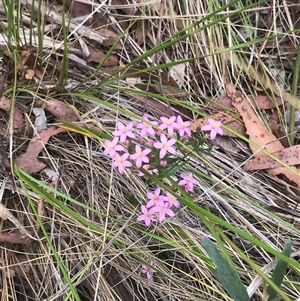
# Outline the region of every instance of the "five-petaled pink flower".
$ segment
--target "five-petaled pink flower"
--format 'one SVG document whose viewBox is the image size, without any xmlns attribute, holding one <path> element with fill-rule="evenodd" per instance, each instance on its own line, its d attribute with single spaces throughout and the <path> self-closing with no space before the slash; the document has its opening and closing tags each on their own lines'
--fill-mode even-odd
<svg viewBox="0 0 300 301">
<path fill-rule="evenodd" d="M 172 136 L 174 133 L 174 128 L 175 130 L 177 125 L 176 120 L 176 116 L 172 116 L 169 118 L 165 117 L 161 117 L 160 119 L 162 122 L 162 124 L 158 127 L 163 130 L 167 129 L 169 135 Z"/>
<path fill-rule="evenodd" d="M 153 212 L 152 208 L 148 210 L 143 204 L 141 207 L 142 214 L 139 217 L 138 215 L 137 221 L 144 221 L 146 226 L 148 226 L 150 225 L 152 221 L 156 221 L 157 219 Z"/>
<path fill-rule="evenodd" d="M 160 195 L 161 191 L 161 190 L 162 189 L 158 188 L 153 192 L 155 193 L 149 192 L 147 192 L 147 197 L 149 200 L 147 204 L 146 205 L 147 208 L 154 206 L 156 206 L 159 201 L 163 199 L 161 198 L 164 197 Z"/>
<path fill-rule="evenodd" d="M 168 152 L 174 155 L 176 154 L 176 151 L 174 147 L 171 146 L 176 143 L 176 140 L 174 139 L 170 139 L 168 140 L 166 136 L 163 134 L 161 134 L 160 139 L 161 142 L 156 142 L 152 145 L 156 148 L 161 150 L 160 151 L 159 157 L 162 159 L 166 154 Z"/>
<path fill-rule="evenodd" d="M 221 128 L 222 124 L 221 121 L 215 121 L 212 119 L 208 119 L 208 124 L 201 127 L 201 131 L 210 131 L 210 139 L 213 140 L 215 139 L 217 134 L 221 135 L 222 137 L 223 133 L 223 129 Z"/>
<path fill-rule="evenodd" d="M 136 149 L 136 153 L 131 155 L 130 158 L 131 160 L 135 160 L 136 162 L 136 167 L 139 168 L 141 167 L 143 162 L 148 163 L 149 163 L 149 158 L 147 156 L 151 151 L 151 149 L 146 149 L 142 150 L 140 146 L 140 145 L 137 144 L 135 148 Z"/>
<path fill-rule="evenodd" d="M 175 125 L 174 124 L 175 129 L 179 131 L 180 138 L 181 136 L 182 138 L 185 134 L 186 132 L 186 135 L 190 136 L 191 134 L 190 126 L 191 122 L 189 121 L 183 121 L 182 117 L 179 114 L 177 117 L 177 121 Z"/>
<path fill-rule="evenodd" d="M 159 217 L 158 217 L 160 222 L 164 220 L 166 216 L 167 215 L 171 217 L 173 217 L 175 215 L 173 211 L 170 208 L 168 202 L 164 202 L 163 200 L 159 200 L 156 206 L 150 209 L 154 213 L 158 213 Z"/>
<path fill-rule="evenodd" d="M 148 280 L 152 280 L 151 279 L 153 275 L 153 273 L 157 272 L 156 271 L 150 267 L 149 267 L 144 264 L 142 264 L 142 270 L 141 270 L 143 274 L 145 274 Z M 151 260 L 150 263 L 151 266 L 154 266 L 154 261 Z"/>
<path fill-rule="evenodd" d="M 118 130 L 114 131 L 112 134 L 117 137 L 120 137 L 120 141 L 124 143 L 127 137 L 134 138 L 135 138 L 135 134 L 132 131 L 133 123 L 129 123 L 126 127 L 123 123 L 119 122 L 118 121 L 117 126 Z"/>
<path fill-rule="evenodd" d="M 174 206 L 177 208 L 181 207 L 180 206 L 180 204 L 178 200 L 175 196 L 168 192 L 166 192 L 166 196 L 163 197 L 163 201 L 167 202 L 170 209 L 173 205 Z"/>
<path fill-rule="evenodd" d="M 188 175 L 182 173 L 181 176 L 182 180 L 177 184 L 180 186 L 185 186 L 185 189 L 188 193 L 188 191 L 193 192 L 194 188 L 194 185 L 198 185 L 199 183 L 199 181 L 193 178 L 193 173 L 189 172 L 191 173 L 186 174 Z"/>
<path fill-rule="evenodd" d="M 114 157 L 114 161 L 112 163 L 112 167 L 118 168 L 119 173 L 122 174 L 123 174 L 126 167 L 131 167 L 132 165 L 133 164 L 129 161 L 127 161 L 128 157 L 129 157 L 129 153 L 125 153 L 121 156 L 117 153 Z"/>
<path fill-rule="evenodd" d="M 120 138 L 116 137 L 111 141 L 112 140 L 106 140 L 104 141 L 105 149 L 103 153 L 112 157 L 114 157 L 116 155 L 117 151 L 124 151 L 124 147 L 122 145 L 118 145 L 119 139 Z"/>
<path fill-rule="evenodd" d="M 155 135 L 155 131 L 152 126 L 158 124 L 157 122 L 153 121 L 150 122 L 147 116 L 148 115 L 143 115 L 143 122 L 137 124 L 137 128 L 140 129 L 141 129 L 140 135 L 143 139 L 147 134 L 149 134 L 153 136 Z"/>
</svg>

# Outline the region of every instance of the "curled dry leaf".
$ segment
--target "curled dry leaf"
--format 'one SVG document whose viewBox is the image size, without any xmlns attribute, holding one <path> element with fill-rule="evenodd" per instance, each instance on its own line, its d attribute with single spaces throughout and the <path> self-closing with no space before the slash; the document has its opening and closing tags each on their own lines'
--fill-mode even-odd
<svg viewBox="0 0 300 301">
<path fill-rule="evenodd" d="M 24 171 L 29 174 L 32 174 L 40 171 L 46 167 L 46 164 L 45 164 L 37 159 L 37 157 L 42 150 L 44 148 L 50 137 L 59 133 L 67 131 L 65 129 L 53 127 L 49 127 L 49 128 L 43 131 L 37 136 L 33 138 L 28 147 L 25 153 L 16 158 L 15 162 L 16 162 L 17 166 Z"/>
<path fill-rule="evenodd" d="M 256 158 L 261 157 L 262 161 L 266 155 L 259 151 L 259 148 L 263 148 L 271 154 L 278 153 L 284 150 L 284 147 L 273 134 L 268 131 L 265 126 L 257 116 L 251 106 L 247 100 L 242 94 L 241 92 L 236 90 L 233 84 L 226 84 L 227 95 L 232 99 L 232 104 L 237 110 L 243 119 L 245 126 L 247 130 L 246 132 L 252 142 L 258 146 L 255 146 L 252 144 L 249 145 L 252 152 Z M 300 169 L 292 168 L 288 169 L 285 167 L 279 167 L 277 168 L 268 168 L 267 171 L 269 174 L 274 175 L 282 174 L 286 176 L 289 180 L 295 183 L 300 188 Z"/>
<path fill-rule="evenodd" d="M 53 99 L 49 99 L 44 103 L 43 108 L 48 111 L 55 116 L 58 120 L 71 122 L 80 120 L 80 118 L 76 111 L 76 109 L 71 106 L 64 103 Z"/>
</svg>

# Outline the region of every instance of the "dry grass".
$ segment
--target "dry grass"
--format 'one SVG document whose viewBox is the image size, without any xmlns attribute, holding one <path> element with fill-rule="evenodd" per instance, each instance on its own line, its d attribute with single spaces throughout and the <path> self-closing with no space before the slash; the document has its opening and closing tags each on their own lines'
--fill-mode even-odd
<svg viewBox="0 0 300 301">
<path fill-rule="evenodd" d="M 216 300 L 231 300 L 213 274 L 208 258 L 199 255 L 204 251 L 200 241 L 205 235 L 214 240 L 210 229 L 191 210 L 183 206 L 175 217 L 148 231 L 136 223 L 137 211 L 131 195 L 141 204 L 145 204 L 147 183 L 130 171 L 123 176 L 112 170 L 110 162 L 102 153 L 102 139 L 93 139 L 69 131 L 52 137 L 41 157 L 60 177 L 54 184 L 42 171 L 33 177 L 45 183 L 44 191 L 91 223 L 95 228 L 88 227 L 68 212 L 55 205 L 29 185 L 21 186 L 19 177 L 14 176 L 14 183 L 7 173 L 0 174 L 4 191 L 2 202 L 36 239 L 24 244 L 1 243 L 1 278 L 0 290 L 3 300 L 76 300 L 69 295 L 70 288 L 42 231 L 43 226 L 81 300 Z M 196 57 L 203 57 L 186 63 L 183 86 L 180 91 L 186 93 L 184 98 L 169 97 L 167 102 L 162 99 L 166 91 L 157 93 L 164 84 L 160 80 L 142 79 L 143 87 L 130 86 L 128 80 L 109 77 L 112 68 L 97 68 L 97 64 L 84 64 L 78 40 L 83 32 L 69 39 L 69 68 L 64 95 L 60 94 L 57 85 L 61 74 L 59 70 L 64 53 L 57 45 L 64 46 L 59 14 L 45 20 L 42 60 L 48 84 L 56 88 L 47 91 L 41 83 L 19 81 L 14 92 L 8 83 L 4 90 L 9 95 L 15 95 L 16 105 L 21 107 L 34 124 L 32 109 L 36 100 L 52 97 L 72 104 L 84 119 L 90 121 L 105 133 L 113 132 L 117 120 L 128 122 L 147 112 L 158 118 L 170 108 L 192 118 L 200 111 L 204 112 L 208 100 L 224 94 L 225 73 L 234 82 L 255 95 L 259 79 L 248 76 L 226 57 L 223 52 L 233 49 L 239 58 L 271 78 L 274 85 L 281 84 L 269 67 L 271 63 L 275 71 L 284 71 L 283 89 L 290 90 L 293 56 L 289 56 L 280 44 L 284 38 L 294 45 L 299 42 L 299 29 L 293 30 L 291 12 L 286 6 L 275 3 L 271 9 L 265 4 L 250 8 L 228 19 L 216 20 L 225 17 L 225 11 L 214 15 L 190 30 L 194 34 L 156 53 L 150 53 L 140 62 L 149 67 Z M 204 174 L 194 202 L 274 249 L 281 251 L 287 238 L 291 238 L 294 251 L 300 246 L 300 223 L 298 203 L 299 199 L 294 191 L 288 192 L 282 180 L 273 178 L 262 172 L 253 173 L 245 172 L 240 165 L 251 156 L 247 144 L 239 139 L 226 137 L 216 141 L 215 155 L 204 157 L 211 163 L 207 166 L 196 157 L 190 165 Z M 162 43 L 182 29 L 217 10 L 218 1 L 177 1 L 172 8 L 169 2 L 160 5 L 140 4 L 139 16 L 127 15 L 124 20 L 143 20 L 143 43 L 137 44 L 133 30 L 123 36 L 124 47 L 113 51 L 125 65 Z M 275 258 L 261 248 L 225 228 L 224 233 L 250 258 L 261 268 L 274 264 Z M 247 288 L 257 275 L 228 244 L 224 243 Z M 299 269 L 290 267 L 282 290 L 293 300 L 300 296 Z M 148 281 L 141 273 L 140 260 L 155 260 L 157 272 L 153 281 Z M 36 32 L 30 33 L 31 6 L 24 6 L 19 30 L 21 39 L 25 31 L 36 37 Z M 124 19 L 124 12 L 102 4 L 119 32 L 123 32 L 120 19 Z M 253 300 L 263 300 L 263 284 L 259 281 L 248 291 Z M 264 44 L 255 40 L 277 32 L 280 25 L 287 34 L 272 38 Z M 1 231 L 14 230 L 16 226 L 10 220 L 1 220 Z M 6 39 L 1 39 L 1 49 L 7 59 L 11 50 Z M 89 45 L 98 45 L 102 35 L 97 35 L 94 40 L 89 37 L 80 41 Z M 29 196 L 38 209 L 41 224 L 28 201 Z M 1 21 L 4 25 L 10 22 L 5 16 L 3 1 L 1 9 Z M 273 24 L 268 23 L 268 15 L 264 12 L 274 10 Z M 239 10 L 240 2 L 228 8 L 228 14 Z M 241 29 L 251 32 L 246 39 L 241 34 Z M 155 74 L 168 73 L 169 68 L 163 68 Z M 294 259 L 299 262 L 299 253 L 293 252 Z M 87 95 L 85 99 L 76 97 L 76 93 Z M 3 62 L 3 69 L 14 59 Z M 89 95 L 96 97 L 100 102 L 92 101 Z M 49 116 L 49 124 L 57 122 Z M 214 26 L 202 27 L 215 21 Z M 20 43 L 29 43 L 28 37 Z M 156 95 L 151 87 L 157 87 Z M 113 105 L 120 107 L 118 112 Z M 128 9 L 135 5 L 128 4 Z"/>
</svg>

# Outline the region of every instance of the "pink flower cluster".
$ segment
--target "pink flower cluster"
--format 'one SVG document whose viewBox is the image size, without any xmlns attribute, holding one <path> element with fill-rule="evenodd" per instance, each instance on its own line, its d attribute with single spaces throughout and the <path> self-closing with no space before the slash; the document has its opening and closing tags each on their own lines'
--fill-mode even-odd
<svg viewBox="0 0 300 301">
<path fill-rule="evenodd" d="M 153 275 L 156 271 L 150 267 L 146 266 L 148 265 L 142 264 L 142 268 L 141 270 L 143 274 L 145 274 L 148 280 L 151 280 Z M 152 266 L 154 266 L 154 262 L 152 259 L 150 262 L 151 267 Z"/>
<path fill-rule="evenodd" d="M 137 124 L 135 128 L 140 130 L 138 137 L 134 131 L 134 123 L 130 123 L 126 126 L 121 122 L 117 122 L 117 130 L 113 132 L 114 138 L 113 140 L 105 140 L 104 143 L 105 147 L 104 154 L 112 157 L 113 161 L 112 166 L 118 169 L 119 173 L 122 175 L 127 167 L 132 167 L 134 162 L 137 168 L 142 168 L 148 169 L 149 155 L 153 149 L 145 147 L 143 150 L 142 145 L 137 143 L 135 146 L 135 153 L 128 153 L 128 147 L 130 144 L 129 138 L 134 139 L 140 139 L 137 141 L 142 141 L 142 140 L 150 137 L 151 138 L 148 144 L 159 151 L 159 158 L 162 159 L 169 153 L 176 156 L 176 150 L 174 146 L 176 140 L 172 138 L 170 139 L 163 133 L 154 129 L 153 127 L 158 125 L 158 123 L 154 121 L 150 122 L 148 118 L 145 114 L 143 117 L 143 122 Z M 173 116 L 169 118 L 161 117 L 162 122 L 157 129 L 162 130 L 166 130 L 172 136 L 177 130 L 180 137 L 189 136 L 191 135 L 191 130 L 189 129 L 190 123 L 189 121 L 183 121 L 181 116 Z M 158 137 L 160 141 L 155 141 Z M 123 147 L 127 144 L 127 148 Z M 123 146 L 119 143 L 125 144 Z"/>
<path fill-rule="evenodd" d="M 145 176 L 140 168 L 146 170 L 151 174 L 158 173 L 159 169 L 164 168 L 168 163 L 168 159 L 177 155 L 175 133 L 178 139 L 183 141 L 188 140 L 191 135 L 190 125 L 190 121 L 183 121 L 181 116 L 161 117 L 161 123 L 150 121 L 146 115 L 143 115 L 143 121 L 137 124 L 131 123 L 125 125 L 121 122 L 117 122 L 117 129 L 113 133 L 113 139 L 104 141 L 105 148 L 103 153 L 112 158 L 112 167 L 116 168 L 120 174 L 124 173 L 126 168 L 137 167 L 139 176 Z M 160 187 L 153 192 L 148 191 L 147 195 L 148 201 L 146 206 L 141 206 L 142 215 L 138 216 L 137 221 L 144 221 L 145 225 L 149 226 L 152 221 L 157 221 L 162 222 L 167 216 L 174 217 L 173 207 L 180 208 L 179 202 L 175 196 L 168 192 L 162 195 Z M 186 192 L 194 192 L 194 186 L 199 184 L 198 180 L 194 179 L 194 174 L 190 172 L 187 174 L 180 174 L 181 179 L 177 185 L 183 187 Z M 208 119 L 209 124 L 202 127 L 201 130 L 206 131 L 210 131 L 210 139 L 214 139 L 217 134 L 223 134 L 220 122 L 216 122 L 212 119 Z"/>
</svg>

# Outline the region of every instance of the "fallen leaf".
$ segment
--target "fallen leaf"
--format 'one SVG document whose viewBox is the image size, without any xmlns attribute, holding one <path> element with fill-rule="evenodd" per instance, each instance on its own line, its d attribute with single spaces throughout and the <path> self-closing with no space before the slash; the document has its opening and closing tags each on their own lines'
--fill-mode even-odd
<svg viewBox="0 0 300 301">
<path fill-rule="evenodd" d="M 114 55 L 110 55 L 104 62 L 103 61 L 105 54 L 100 50 L 98 50 L 88 46 L 88 47 L 90 54 L 86 59 L 86 62 L 89 63 L 91 62 L 102 63 L 102 61 L 104 67 L 115 67 L 119 65 L 119 59 L 118 57 Z"/>
<path fill-rule="evenodd" d="M 274 159 L 267 155 L 263 156 L 259 156 L 258 158 L 251 159 L 244 164 L 244 169 L 247 170 L 260 170 L 279 167 L 282 167 L 282 164 Z M 284 149 L 279 152 L 273 153 L 272 155 L 277 158 L 277 159 L 290 166 L 299 165 L 300 165 L 300 145 L 296 145 L 291 147 Z"/>
<path fill-rule="evenodd" d="M 22 111 L 21 110 L 19 107 L 15 107 L 14 109 L 13 116 L 13 128 L 16 130 L 20 130 L 24 128 L 25 124 L 25 123 Z"/>
<path fill-rule="evenodd" d="M 272 102 L 272 100 L 267 96 L 261 95 L 256 96 L 254 101 L 252 97 L 248 95 L 246 100 L 249 100 L 253 107 L 260 109 L 272 109 L 276 107 L 275 103 L 279 106 L 283 105 L 283 103 L 284 103 L 282 99 L 278 97 L 274 97 Z M 220 110 L 220 109 L 229 108 L 233 108 L 233 106 L 231 102 L 231 99 L 227 96 L 223 96 L 216 98 L 210 105 L 212 108 Z"/>
<path fill-rule="evenodd" d="M 249 140 L 258 145 L 259 149 L 255 146 L 251 144 L 249 146 L 252 152 L 256 158 L 260 156 L 263 160 L 266 155 L 259 151 L 260 148 L 263 148 L 270 153 L 278 153 L 284 149 L 284 147 L 273 134 L 268 131 L 265 126 L 257 116 L 251 106 L 247 100 L 242 94 L 241 92 L 235 89 L 234 85 L 230 84 L 226 84 L 226 90 L 228 95 L 232 100 L 232 104 L 237 110 L 241 116 L 244 122 L 246 128 L 246 132 L 249 137 Z M 267 172 L 272 175 L 276 175 L 281 174 L 285 175 L 289 180 L 295 183 L 300 188 L 300 169 L 296 169 L 292 167 L 288 170 L 285 166 L 272 169 L 267 169 Z"/>
<path fill-rule="evenodd" d="M 66 8 L 71 9 L 71 13 L 74 18 L 85 16 L 90 14 L 92 10 L 92 6 L 88 4 L 80 2 L 80 1 L 69 0 L 65 0 L 65 2 Z"/>
<path fill-rule="evenodd" d="M 61 121 L 67 121 L 71 122 L 80 120 L 80 118 L 78 114 L 74 108 L 70 105 L 68 105 L 60 101 L 58 101 L 54 99 L 49 99 L 44 103 L 43 108 L 48 111 L 56 117 Z"/>
<path fill-rule="evenodd" d="M 15 232 L 3 233 L 5 232 L 0 232 L 0 242 L 5 243 L 22 244 L 28 244 L 31 240 L 31 238 L 27 236 L 25 236 L 19 232 L 13 231 Z"/>
<path fill-rule="evenodd" d="M 115 44 L 119 39 L 119 35 L 115 33 L 115 31 L 107 26 L 103 28 L 95 28 L 98 32 L 106 38 L 102 43 L 103 46 L 108 47 L 109 47 Z M 114 49 L 118 50 L 122 50 L 123 48 L 123 46 L 119 43 L 117 43 L 114 48 Z"/>
<path fill-rule="evenodd" d="M 33 138 L 28 147 L 25 153 L 24 153 L 15 159 L 15 162 L 18 167 L 24 171 L 29 174 L 32 174 L 40 171 L 46 167 L 46 164 L 45 164 L 37 159 L 37 157 L 39 154 L 43 149 L 51 136 L 55 135 L 59 133 L 67 131 L 65 129 L 53 127 L 49 127 L 49 128 L 43 131 L 37 136 Z"/>
<path fill-rule="evenodd" d="M 135 24 L 134 33 L 134 39 L 138 46 L 142 45 L 144 43 L 146 34 L 144 33 L 147 33 L 147 28 L 148 24 L 146 20 L 137 20 Z"/>
</svg>

